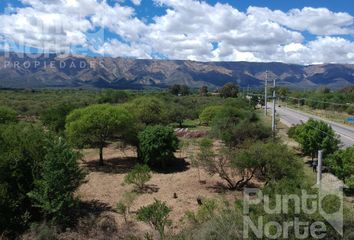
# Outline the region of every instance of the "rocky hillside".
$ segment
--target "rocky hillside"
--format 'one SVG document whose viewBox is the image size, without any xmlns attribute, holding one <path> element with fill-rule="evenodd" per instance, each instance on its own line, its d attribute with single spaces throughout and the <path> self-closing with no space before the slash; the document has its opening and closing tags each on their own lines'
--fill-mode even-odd
<svg viewBox="0 0 354 240">
<path fill-rule="evenodd" d="M 204 85 L 212 87 L 218 87 L 228 82 L 235 82 L 244 87 L 254 87 L 263 85 L 268 71 L 268 79 L 277 79 L 277 84 L 297 88 L 312 88 L 322 86 L 327 86 L 331 88 L 340 88 L 354 84 L 354 65 L 327 64 L 321 65 L 304 66 L 291 64 L 275 63 L 231 62 L 201 62 L 173 60 L 142 60 L 104 57 L 62 56 L 51 54 L 46 56 L 40 55 L 7 54 L 1 53 L 0 58 L 0 88 L 31 88 L 54 87 L 95 87 L 102 88 L 107 87 L 125 89 L 123 88 L 138 89 L 152 87 L 166 87 L 173 84 L 185 84 L 191 87 L 198 87 Z"/>
</svg>

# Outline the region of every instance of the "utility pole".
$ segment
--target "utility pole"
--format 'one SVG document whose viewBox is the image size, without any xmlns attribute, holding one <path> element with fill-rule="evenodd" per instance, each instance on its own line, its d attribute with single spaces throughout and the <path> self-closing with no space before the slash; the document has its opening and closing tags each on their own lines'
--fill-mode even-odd
<svg viewBox="0 0 354 240">
<path fill-rule="evenodd" d="M 320 185 L 321 184 L 322 172 L 322 162 L 323 154 L 323 150 L 319 150 L 318 152 L 318 156 L 317 171 L 317 185 Z"/>
<path fill-rule="evenodd" d="M 275 126 L 275 120 L 276 108 L 275 110 L 276 106 L 276 98 L 275 85 L 276 87 L 275 77 L 273 80 L 273 101 L 272 116 L 272 127 L 273 135 L 275 136 L 276 127 Z"/>
<path fill-rule="evenodd" d="M 268 69 L 266 72 L 265 87 L 265 97 L 264 101 L 265 107 L 265 116 L 267 116 L 267 99 L 268 101 L 267 94 L 267 88 L 268 74 Z"/>
</svg>

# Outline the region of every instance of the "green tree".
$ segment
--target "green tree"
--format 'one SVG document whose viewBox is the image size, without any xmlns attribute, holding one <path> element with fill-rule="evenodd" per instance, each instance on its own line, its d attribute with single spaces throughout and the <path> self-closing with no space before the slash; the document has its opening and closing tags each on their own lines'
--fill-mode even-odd
<svg viewBox="0 0 354 240">
<path fill-rule="evenodd" d="M 333 153 L 338 149 L 339 139 L 333 130 L 330 125 L 322 121 L 318 121 L 313 119 L 310 119 L 305 123 L 296 127 L 295 139 L 299 142 L 301 146 L 304 153 L 312 157 L 312 160 L 316 156 L 319 150 L 324 150 L 324 154 L 329 154 Z"/>
<path fill-rule="evenodd" d="M 287 147 L 276 142 L 265 143 L 261 142 L 252 143 L 252 144 L 245 143 L 241 148 L 236 150 L 227 148 L 220 151 L 215 158 L 209 158 L 205 159 L 203 166 L 211 175 L 217 174 L 222 179 L 226 182 L 227 186 L 230 190 L 241 190 L 250 182 L 255 179 L 259 181 L 265 182 L 266 185 L 272 183 L 280 181 L 284 179 L 289 179 L 295 183 L 302 178 L 301 171 L 298 170 L 303 168 L 302 167 L 300 160 L 296 158 L 295 154 L 289 151 Z"/>
<path fill-rule="evenodd" d="M 351 147 L 344 150 L 340 150 L 329 156 L 328 157 L 325 162 L 329 167 L 331 172 L 336 175 L 339 179 L 343 180 L 351 189 L 354 189 L 354 147 Z"/>
<path fill-rule="evenodd" d="M 213 118 L 217 115 L 218 112 L 222 110 L 223 107 L 221 106 L 211 106 L 204 108 L 204 109 L 200 115 L 199 118 L 200 124 L 207 125 L 208 125 L 212 122 Z"/>
<path fill-rule="evenodd" d="M 181 86 L 179 84 L 175 84 L 171 86 L 170 86 L 169 90 L 171 94 L 175 95 L 177 96 L 180 92 L 180 90 Z"/>
<path fill-rule="evenodd" d="M 187 117 L 187 112 L 185 108 L 179 104 L 170 104 L 169 109 L 167 114 L 168 122 L 173 123 L 178 123 L 180 128 L 182 128 L 183 122 Z"/>
<path fill-rule="evenodd" d="M 54 139 L 48 146 L 46 155 L 41 163 L 40 170 L 41 168 L 39 179 L 34 181 L 34 189 L 27 194 L 34 202 L 34 206 L 39 208 L 47 220 L 50 220 L 57 224 L 68 224 L 72 220 L 70 217 L 72 209 L 74 208 L 77 202 L 74 196 L 74 193 L 84 180 L 85 174 L 82 169 L 80 169 L 78 162 L 78 153 L 73 151 L 62 137 L 58 139 Z"/>
<path fill-rule="evenodd" d="M 231 105 L 223 108 L 216 115 L 213 119 L 211 124 L 212 128 L 212 135 L 222 140 L 228 147 L 232 148 L 238 145 L 243 143 L 246 139 L 260 140 L 268 138 L 271 136 L 271 130 L 263 125 L 259 120 L 255 113 L 248 110 L 242 109 L 238 109 Z"/>
<path fill-rule="evenodd" d="M 10 108 L 6 107 L 0 106 L 0 124 L 5 124 L 17 122 L 17 112 Z"/>
<path fill-rule="evenodd" d="M 198 170 L 198 178 L 199 182 L 201 181 L 200 174 L 200 167 L 203 166 L 211 161 L 213 161 L 213 159 L 215 156 L 213 149 L 213 143 L 212 139 L 206 138 L 202 138 L 199 142 L 199 152 L 198 152 L 196 157 L 196 161 L 194 161 L 194 166 L 195 164 Z"/>
<path fill-rule="evenodd" d="M 302 172 L 298 170 L 303 168 L 301 161 L 296 156 L 287 146 L 282 144 L 278 142 L 270 142 L 266 143 L 260 142 L 253 143 L 253 141 L 249 148 L 241 149 L 237 154 L 235 158 L 232 162 L 233 167 L 239 169 L 242 173 L 248 169 L 254 168 L 252 172 L 253 176 L 259 180 L 265 182 L 265 186 L 269 183 L 275 183 L 285 178 L 289 179 L 295 183 L 304 176 L 301 175 Z"/>
<path fill-rule="evenodd" d="M 179 142 L 172 128 L 157 125 L 155 126 L 150 126 L 140 133 L 138 137 L 139 139 L 139 148 L 141 152 L 142 159 L 144 163 L 150 166 L 154 166 L 165 167 L 168 160 L 174 159 L 174 153 L 177 149 L 179 145 Z"/>
<path fill-rule="evenodd" d="M 124 141 L 128 141 L 133 137 L 135 130 L 135 119 L 126 109 L 120 106 L 115 106 L 104 104 L 100 105 L 94 105 L 81 109 L 75 110 L 68 115 L 66 126 L 66 134 L 69 140 L 77 146 L 81 148 L 85 147 L 85 146 L 97 148 L 99 149 L 99 164 L 103 166 L 103 148 L 112 140 L 120 139 Z"/>
<path fill-rule="evenodd" d="M 206 86 L 202 86 L 199 91 L 199 95 L 204 97 L 208 95 L 208 87 Z"/>
<path fill-rule="evenodd" d="M 190 94 L 190 90 L 188 86 L 187 85 L 183 85 L 175 84 L 170 87 L 170 93 L 177 96 L 179 95 L 186 96 Z"/>
<path fill-rule="evenodd" d="M 180 88 L 180 93 L 182 96 L 186 96 L 190 94 L 190 90 L 188 86 L 186 85 L 181 85 Z"/>
<path fill-rule="evenodd" d="M 221 89 L 219 89 L 220 96 L 224 98 L 237 97 L 239 89 L 239 86 L 234 83 L 228 82 L 230 83 L 226 83 Z"/>
<path fill-rule="evenodd" d="M 258 96 L 254 95 L 252 95 L 250 99 L 250 103 L 253 109 L 255 109 L 257 105 L 258 105 L 260 101 Z"/>
<path fill-rule="evenodd" d="M 146 182 L 148 182 L 151 178 L 150 169 L 147 165 L 143 165 L 137 164 L 124 178 L 124 183 L 129 184 L 133 184 L 139 192 L 144 190 L 146 186 Z"/>
<path fill-rule="evenodd" d="M 45 156 L 47 147 L 46 135 L 41 128 L 25 123 L 21 123 L 14 125 L 2 126 L 0 129 L 0 232 L 8 231 L 9 233 L 19 232 L 25 228 L 34 217 L 39 215 L 37 210 L 32 208 L 31 200 L 27 195 L 33 188 L 34 180 L 39 177 L 41 159 Z"/>
<path fill-rule="evenodd" d="M 42 112 L 40 118 L 44 125 L 48 127 L 49 129 L 58 133 L 64 131 L 65 129 L 66 118 L 69 113 L 76 108 L 73 104 L 68 103 L 64 103 L 50 108 Z"/>
<path fill-rule="evenodd" d="M 158 231 L 161 240 L 165 239 L 165 227 L 170 225 L 172 223 L 171 222 L 168 218 L 169 214 L 171 210 L 165 203 L 155 199 L 155 202 L 147 206 L 145 206 L 141 208 L 137 211 L 137 219 L 146 223 L 147 223 L 157 231 Z"/>
<path fill-rule="evenodd" d="M 109 89 L 106 89 L 101 92 L 99 97 L 98 102 L 102 104 L 105 103 L 122 103 L 127 102 L 129 98 L 129 94 L 125 91 Z"/>
<path fill-rule="evenodd" d="M 153 125 L 162 124 L 166 123 L 167 114 L 167 110 L 164 104 L 159 98 L 153 97 L 140 97 L 131 102 L 126 105 L 126 108 L 135 115 L 136 119 L 140 122 L 142 126 L 141 129 L 142 129 L 147 125 Z"/>
</svg>

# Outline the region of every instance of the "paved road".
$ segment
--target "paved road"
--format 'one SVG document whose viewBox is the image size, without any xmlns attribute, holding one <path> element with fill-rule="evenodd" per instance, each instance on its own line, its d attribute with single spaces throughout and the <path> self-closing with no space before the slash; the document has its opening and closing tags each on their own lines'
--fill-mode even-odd
<svg viewBox="0 0 354 240">
<path fill-rule="evenodd" d="M 317 116 L 302 112 L 292 109 L 285 107 L 276 107 L 276 111 L 278 115 L 280 118 L 281 122 L 289 126 L 293 125 L 294 124 L 300 124 L 301 122 L 305 122 L 310 118 L 316 119 L 317 120 L 321 120 L 331 125 L 333 129 L 340 137 L 341 141 L 343 145 L 342 147 L 345 148 L 352 146 L 354 143 L 354 129 L 343 125 L 338 123 L 323 119 Z M 269 112 L 271 115 L 271 110 Z M 270 106 L 271 104 L 267 105 Z"/>
</svg>

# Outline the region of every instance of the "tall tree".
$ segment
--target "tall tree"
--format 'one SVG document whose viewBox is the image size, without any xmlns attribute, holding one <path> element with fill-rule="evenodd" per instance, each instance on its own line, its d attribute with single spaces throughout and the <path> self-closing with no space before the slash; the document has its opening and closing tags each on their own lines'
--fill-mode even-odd
<svg viewBox="0 0 354 240">
<path fill-rule="evenodd" d="M 94 105 L 81 109 L 74 110 L 67 118 L 66 129 L 66 133 L 69 140 L 77 146 L 81 148 L 85 147 L 85 146 L 97 148 L 99 149 L 99 164 L 103 166 L 103 149 L 111 140 L 121 139 L 124 141 L 128 141 L 132 134 L 134 134 L 135 126 L 135 118 L 123 107 L 104 104 L 102 105 Z"/>
<path fill-rule="evenodd" d="M 338 149 L 339 139 L 333 130 L 330 125 L 322 121 L 318 121 L 313 119 L 310 119 L 304 124 L 297 126 L 295 131 L 296 139 L 300 144 L 304 153 L 307 154 L 313 158 L 317 155 L 318 150 L 324 150 L 325 154 L 329 154 L 334 153 Z"/>
<path fill-rule="evenodd" d="M 219 90 L 220 96 L 226 98 L 233 97 L 237 97 L 239 89 L 239 86 L 234 83 L 228 82 L 230 83 L 227 83 Z"/>
<path fill-rule="evenodd" d="M 56 106 L 51 107 L 42 112 L 41 117 L 40 115 L 41 120 L 45 126 L 46 126 L 51 130 L 56 132 L 59 133 L 65 130 L 65 124 L 66 118 L 69 113 L 76 108 L 76 106 L 72 104 L 68 103 L 64 103 Z"/>
<path fill-rule="evenodd" d="M 208 87 L 206 86 L 202 86 L 199 91 L 200 96 L 207 96 L 208 94 Z"/>
</svg>

